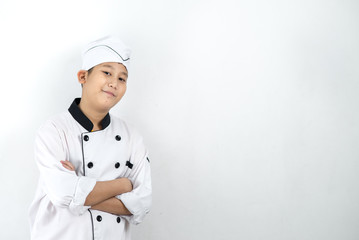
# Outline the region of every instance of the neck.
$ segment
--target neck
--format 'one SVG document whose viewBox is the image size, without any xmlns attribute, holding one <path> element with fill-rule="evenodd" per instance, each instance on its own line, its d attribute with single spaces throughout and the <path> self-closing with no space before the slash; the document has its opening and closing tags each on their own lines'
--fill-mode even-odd
<svg viewBox="0 0 359 240">
<path fill-rule="evenodd" d="M 91 107 L 85 99 L 81 99 L 79 106 L 80 109 L 93 124 L 94 125 L 92 131 L 93 129 L 93 131 L 102 129 L 101 122 L 108 112 L 101 112 Z"/>
</svg>

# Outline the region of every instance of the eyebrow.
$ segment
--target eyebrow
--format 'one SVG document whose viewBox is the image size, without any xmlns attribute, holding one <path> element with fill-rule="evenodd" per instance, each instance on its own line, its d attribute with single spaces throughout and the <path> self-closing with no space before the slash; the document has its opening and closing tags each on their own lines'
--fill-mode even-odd
<svg viewBox="0 0 359 240">
<path fill-rule="evenodd" d="M 102 65 L 102 67 L 108 67 L 114 70 L 114 67 L 110 65 L 104 64 L 106 65 Z M 125 75 L 127 78 L 128 76 L 129 75 L 125 72 L 121 71 L 121 73 Z"/>
</svg>

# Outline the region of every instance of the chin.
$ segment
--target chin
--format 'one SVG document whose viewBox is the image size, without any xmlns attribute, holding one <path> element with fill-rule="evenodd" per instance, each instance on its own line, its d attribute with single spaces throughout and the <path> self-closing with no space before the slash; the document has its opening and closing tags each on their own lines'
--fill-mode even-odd
<svg viewBox="0 0 359 240">
<path fill-rule="evenodd" d="M 102 97 L 98 98 L 97 103 L 98 109 L 103 112 L 106 111 L 108 112 L 111 108 L 115 106 L 120 100 L 121 99 L 116 98 L 111 98 L 100 96 Z"/>
<path fill-rule="evenodd" d="M 105 105 L 100 106 L 103 112 L 104 110 L 104 112 L 107 111 L 105 112 L 111 111 L 109 110 L 115 106 L 116 105 L 110 104 L 112 105 L 107 104 L 103 104 Z"/>
<path fill-rule="evenodd" d="M 106 101 L 100 106 L 103 110 L 108 111 L 115 106 L 118 102 L 119 101 L 111 102 Z"/>
</svg>

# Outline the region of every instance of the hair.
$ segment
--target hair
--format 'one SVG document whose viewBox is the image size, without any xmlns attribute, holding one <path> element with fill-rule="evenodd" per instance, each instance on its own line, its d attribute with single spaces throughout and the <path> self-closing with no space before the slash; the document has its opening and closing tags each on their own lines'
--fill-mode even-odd
<svg viewBox="0 0 359 240">
<path fill-rule="evenodd" d="M 95 67 L 90 68 L 88 71 L 88 75 L 90 75 L 92 71 L 94 68 Z"/>
</svg>

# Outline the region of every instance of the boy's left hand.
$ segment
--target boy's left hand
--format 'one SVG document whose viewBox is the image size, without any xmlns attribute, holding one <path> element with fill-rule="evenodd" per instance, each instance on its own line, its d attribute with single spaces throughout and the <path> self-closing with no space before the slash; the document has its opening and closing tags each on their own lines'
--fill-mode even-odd
<svg viewBox="0 0 359 240">
<path fill-rule="evenodd" d="M 75 168 L 73 164 L 67 160 L 63 161 L 60 161 L 62 165 L 62 166 L 71 171 L 75 171 Z"/>
</svg>

